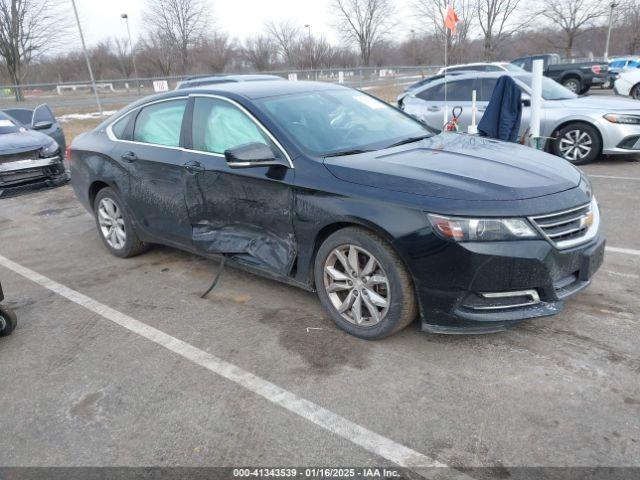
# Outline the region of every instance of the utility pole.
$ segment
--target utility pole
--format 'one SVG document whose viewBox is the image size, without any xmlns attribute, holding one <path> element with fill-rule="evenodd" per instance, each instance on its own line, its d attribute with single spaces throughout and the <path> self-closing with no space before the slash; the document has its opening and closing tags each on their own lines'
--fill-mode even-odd
<svg viewBox="0 0 640 480">
<path fill-rule="evenodd" d="M 604 55 L 605 61 L 608 61 L 609 57 L 609 50 L 611 33 L 613 20 L 613 16 L 614 8 L 619 5 L 617 3 L 616 5 L 615 0 L 611 2 L 610 7 L 610 13 L 609 18 L 607 35 Z"/>
<path fill-rule="evenodd" d="M 90 60 L 88 55 L 84 38 L 79 18 L 78 12 L 76 6 L 75 0 L 71 0 L 78 28 L 84 55 L 88 69 L 93 90 L 100 115 L 101 117 L 103 114 L 103 112 L 96 86 L 95 80 L 91 66 Z"/>
<path fill-rule="evenodd" d="M 307 28 L 308 32 L 309 53 L 310 66 L 310 70 L 313 70 L 313 52 L 312 47 L 313 49 L 312 42 L 311 29 L 311 25 L 309 24 L 305 24 L 305 28 Z"/>
<path fill-rule="evenodd" d="M 126 12 L 120 15 L 125 21 L 127 29 L 128 37 L 130 48 L 130 52 L 133 66 L 134 74 L 136 81 L 137 91 L 140 95 L 140 85 L 139 78 L 136 66 L 134 49 L 133 51 L 132 39 L 130 31 L 128 15 Z"/>
</svg>

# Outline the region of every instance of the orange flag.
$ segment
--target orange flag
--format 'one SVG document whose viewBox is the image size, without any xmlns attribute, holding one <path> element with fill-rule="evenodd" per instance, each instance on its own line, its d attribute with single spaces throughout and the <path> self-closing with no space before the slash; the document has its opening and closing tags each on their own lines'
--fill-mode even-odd
<svg viewBox="0 0 640 480">
<path fill-rule="evenodd" d="M 456 27 L 456 25 L 459 20 L 459 19 L 453 7 L 449 6 L 447 10 L 447 12 L 445 20 L 445 27 L 450 30 L 452 34 L 455 33 Z"/>
</svg>

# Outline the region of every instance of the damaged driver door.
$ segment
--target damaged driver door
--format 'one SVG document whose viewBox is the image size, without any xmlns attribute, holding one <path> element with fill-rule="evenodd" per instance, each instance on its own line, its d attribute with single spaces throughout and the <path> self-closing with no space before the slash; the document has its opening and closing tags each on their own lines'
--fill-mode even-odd
<svg viewBox="0 0 640 480">
<path fill-rule="evenodd" d="M 275 142 L 261 124 L 242 107 L 224 98 L 208 96 L 194 96 L 190 98 L 191 127 L 187 133 L 184 170 L 186 203 L 192 228 L 192 241 L 197 252 L 204 254 L 224 254 L 239 262 L 276 275 L 288 275 L 295 258 L 296 248 L 292 216 L 293 206 L 292 184 L 294 172 L 286 153 Z M 270 162 L 242 162 L 226 161 L 225 152 L 246 150 L 247 145 L 250 151 L 273 152 Z"/>
</svg>

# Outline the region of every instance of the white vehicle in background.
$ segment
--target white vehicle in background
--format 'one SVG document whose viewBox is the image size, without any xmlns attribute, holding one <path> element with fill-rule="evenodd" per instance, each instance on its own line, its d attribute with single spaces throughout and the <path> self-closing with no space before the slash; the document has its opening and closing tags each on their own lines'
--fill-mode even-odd
<svg viewBox="0 0 640 480">
<path fill-rule="evenodd" d="M 619 75 L 614 84 L 614 90 L 617 95 L 629 96 L 637 100 L 640 100 L 640 67 L 635 69 L 620 72 Z"/>
<path fill-rule="evenodd" d="M 477 62 L 475 63 L 461 64 L 441 68 L 438 73 L 439 74 L 449 73 L 461 71 L 492 72 L 502 72 L 523 73 L 526 71 L 519 66 L 506 62 Z"/>
</svg>

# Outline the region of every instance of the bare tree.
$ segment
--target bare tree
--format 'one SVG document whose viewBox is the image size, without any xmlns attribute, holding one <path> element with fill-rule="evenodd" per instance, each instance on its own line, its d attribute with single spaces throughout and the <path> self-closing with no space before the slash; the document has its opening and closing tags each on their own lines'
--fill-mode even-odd
<svg viewBox="0 0 640 480">
<path fill-rule="evenodd" d="M 539 13 L 562 31 L 565 39 L 564 46 L 565 54 L 568 58 L 571 56 L 576 38 L 581 35 L 586 27 L 593 25 L 595 21 L 605 16 L 608 10 L 608 2 L 600 0 L 543 0 L 543 8 Z"/>
<path fill-rule="evenodd" d="M 260 35 L 246 40 L 242 53 L 245 60 L 251 68 L 260 71 L 268 70 L 276 63 L 278 50 L 276 45 L 270 37 L 264 35 Z"/>
<path fill-rule="evenodd" d="M 226 33 L 215 33 L 214 35 L 204 38 L 199 48 L 195 53 L 204 64 L 208 72 L 223 72 L 233 59 L 237 49 L 235 44 Z"/>
<path fill-rule="evenodd" d="M 176 64 L 180 53 L 171 39 L 158 32 L 149 33 L 139 41 L 140 58 L 142 59 L 143 70 L 152 75 L 159 73 L 163 76 L 168 76 L 174 73 Z"/>
<path fill-rule="evenodd" d="M 515 18 L 522 0 L 476 0 L 476 11 L 478 18 L 478 22 L 484 38 L 484 59 L 490 61 L 494 59 L 494 53 L 495 47 L 505 39 L 512 35 L 515 30 L 520 29 L 532 22 L 536 15 L 530 15 L 523 21 L 519 21 Z"/>
<path fill-rule="evenodd" d="M 15 85 L 21 85 L 25 78 L 29 64 L 39 55 L 59 41 L 66 30 L 68 25 L 56 0 L 0 0 L 0 56 L 5 70 L 11 82 Z M 15 88 L 15 97 L 18 102 L 24 99 L 20 88 Z"/>
<path fill-rule="evenodd" d="M 279 55 L 284 63 L 288 65 L 294 65 L 294 50 L 298 44 L 299 44 L 302 32 L 300 26 L 294 22 L 289 20 L 284 20 L 278 22 L 270 21 L 265 24 L 265 29 L 267 33 L 272 39 L 277 46 Z"/>
<path fill-rule="evenodd" d="M 391 20 L 394 13 L 394 3 L 390 0 L 332 0 L 331 7 L 336 11 L 337 17 L 336 27 L 346 41 L 357 44 L 360 54 L 361 60 L 364 66 L 369 66 L 374 45 L 384 39 L 392 26 Z"/>
<path fill-rule="evenodd" d="M 447 50 L 449 63 L 454 62 L 463 62 L 466 48 L 469 42 L 470 33 L 473 26 L 474 12 L 475 7 L 471 0 L 414 0 L 413 6 L 418 15 L 429 28 L 429 32 L 440 45 L 441 49 L 447 41 Z M 455 33 L 452 35 L 445 27 L 446 10 L 449 5 L 457 12 L 459 19 Z"/>
<path fill-rule="evenodd" d="M 622 4 L 619 13 L 617 21 L 618 31 L 620 32 L 623 39 L 625 52 L 629 54 L 636 54 L 640 48 L 640 0 L 629 0 Z"/>
<path fill-rule="evenodd" d="M 114 37 L 110 43 L 112 53 L 116 60 L 118 69 L 121 75 L 128 79 L 133 72 L 133 64 L 128 39 L 123 37 Z"/>
<path fill-rule="evenodd" d="M 211 20 L 210 12 L 206 3 L 202 0 L 147 0 L 145 15 L 146 21 L 149 27 L 148 32 L 162 37 L 177 47 L 180 56 L 182 72 L 186 73 L 189 67 L 189 49 L 195 46 L 201 40 L 206 29 Z"/>
</svg>

